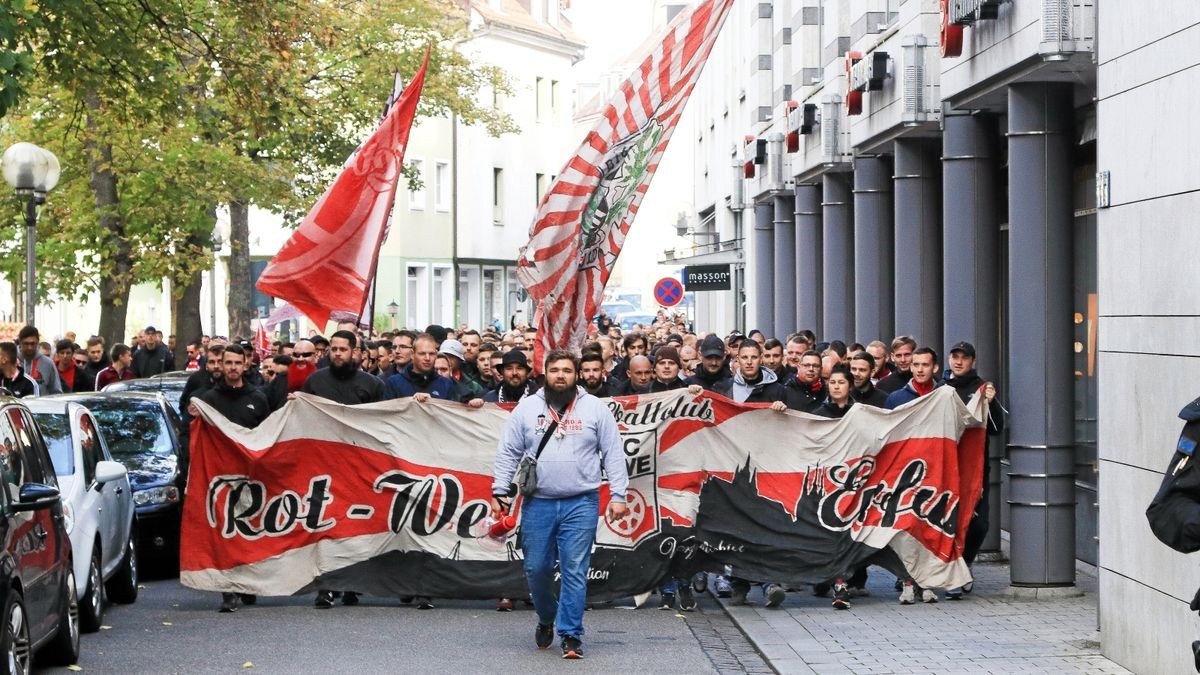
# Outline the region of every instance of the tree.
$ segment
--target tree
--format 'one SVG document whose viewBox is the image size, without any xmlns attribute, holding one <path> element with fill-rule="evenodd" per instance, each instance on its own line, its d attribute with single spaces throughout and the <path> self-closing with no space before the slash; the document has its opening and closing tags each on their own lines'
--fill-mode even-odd
<svg viewBox="0 0 1200 675">
<path fill-rule="evenodd" d="M 130 287 L 138 282 L 169 278 L 177 316 L 197 317 L 175 331 L 183 342 L 198 329 L 199 271 L 209 266 L 207 251 L 218 205 L 227 204 L 241 223 L 245 204 L 295 216 L 304 211 L 379 114 L 395 68 L 410 74 L 427 43 L 448 44 L 464 23 L 457 4 L 443 0 L 355 0 L 301 3 L 269 0 L 175 2 L 171 0 L 47 0 L 40 5 L 32 43 L 39 67 L 24 104 L 0 121 L 0 133 L 12 139 L 32 140 L 53 149 L 63 161 L 64 176 L 39 225 L 39 282 L 68 298 L 98 292 L 102 308 L 100 334 L 112 341 L 123 339 Z M 436 50 L 427 82 L 423 115 L 453 110 L 465 121 L 483 122 L 498 132 L 509 125 L 507 119 L 474 103 L 474 95 L 485 82 L 504 89 L 503 77 L 494 69 L 474 67 L 451 49 Z M 231 249 L 248 251 L 248 228 L 239 227 Z M 242 312 L 249 308 L 248 268 L 243 297 L 233 297 Z M 0 270 L 13 274 L 11 257 L 0 261 Z M 238 256 L 233 267 L 248 267 L 248 257 Z M 0 227 L 16 227 L 15 218 Z"/>
</svg>

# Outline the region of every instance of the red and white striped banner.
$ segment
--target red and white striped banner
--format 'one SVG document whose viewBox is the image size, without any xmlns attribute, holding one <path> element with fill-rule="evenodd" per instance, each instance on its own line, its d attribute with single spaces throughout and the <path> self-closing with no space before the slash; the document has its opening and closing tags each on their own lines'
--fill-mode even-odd
<svg viewBox="0 0 1200 675">
<path fill-rule="evenodd" d="M 641 203 L 728 12 L 735 0 L 707 0 L 690 12 L 683 13 L 669 26 L 663 41 L 623 83 L 575 155 L 567 163 L 543 199 L 531 229 L 531 235 L 518 260 L 517 276 L 537 303 L 535 365 L 539 371 L 544 351 L 559 348 L 578 351 L 586 337 L 588 325 L 601 303 L 603 291 Z"/>
<path fill-rule="evenodd" d="M 840 421 L 740 404 L 711 394 L 692 395 L 686 390 L 612 399 L 608 407 L 618 423 L 630 478 L 627 498 L 632 516 L 612 524 L 600 519 L 608 499 L 603 485 L 588 593 L 598 598 L 627 596 L 650 590 L 668 576 L 731 566 L 739 577 L 784 583 L 820 583 L 863 564 L 878 564 L 931 588 L 954 588 L 971 580 L 961 556 L 968 524 L 982 488 L 986 408 L 978 395 L 965 407 L 954 390 L 945 386 L 893 412 L 858 404 Z M 192 588 L 278 595 L 307 592 L 316 588 L 351 589 L 381 595 L 488 598 L 525 596 L 518 529 L 500 546 L 488 546 L 474 532 L 489 510 L 492 462 L 509 413 L 493 404 L 477 410 L 452 402 L 418 403 L 410 399 L 349 407 L 301 394 L 253 431 L 232 424 L 201 402 L 191 435 L 191 461 L 181 540 L 181 581 Z"/>
</svg>

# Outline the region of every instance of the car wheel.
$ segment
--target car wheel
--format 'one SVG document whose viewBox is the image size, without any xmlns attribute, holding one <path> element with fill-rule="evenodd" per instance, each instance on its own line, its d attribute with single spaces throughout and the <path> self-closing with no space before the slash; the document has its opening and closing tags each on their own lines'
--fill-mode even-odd
<svg viewBox="0 0 1200 675">
<path fill-rule="evenodd" d="M 73 571 L 68 571 L 66 580 L 63 591 L 64 596 L 59 618 L 58 628 L 53 638 L 39 653 L 39 657 L 52 665 L 72 665 L 78 660 L 80 639 L 79 620 L 79 606 L 76 593 L 76 582 Z M 68 560 L 68 570 L 71 564 Z"/>
<path fill-rule="evenodd" d="M 88 571 L 84 596 L 79 604 L 80 622 L 80 630 L 89 633 L 98 631 L 102 622 L 104 613 L 104 586 L 101 569 L 101 552 L 99 542 L 94 547 Z"/>
<path fill-rule="evenodd" d="M 137 546 L 137 533 L 131 528 L 129 539 L 126 546 L 126 550 L 120 566 L 117 571 L 106 584 L 107 596 L 114 602 L 122 604 L 128 604 L 136 601 L 138 594 L 139 572 L 139 564 Z"/>
<path fill-rule="evenodd" d="M 6 660 L 7 672 L 13 674 L 22 674 L 28 672 L 31 661 L 31 649 L 28 619 L 20 592 L 12 588 L 8 593 L 7 601 L 4 610 L 4 628 L 0 645 Z"/>
</svg>

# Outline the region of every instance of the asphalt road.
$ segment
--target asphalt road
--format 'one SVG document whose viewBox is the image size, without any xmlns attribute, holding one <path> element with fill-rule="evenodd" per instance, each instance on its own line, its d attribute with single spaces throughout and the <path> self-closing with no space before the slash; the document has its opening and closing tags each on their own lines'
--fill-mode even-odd
<svg viewBox="0 0 1200 675">
<path fill-rule="evenodd" d="M 601 606 L 586 613 L 585 661 L 564 663 L 557 645 L 539 652 L 533 644 L 534 613 L 520 603 L 513 613 L 494 612 L 494 602 L 439 601 L 435 610 L 422 611 L 393 599 L 363 597 L 360 606 L 314 610 L 308 597 L 266 598 L 233 614 L 217 613 L 218 595 L 191 590 L 172 579 L 145 582 L 135 605 L 109 606 L 101 632 L 82 636 L 80 666 L 84 672 L 110 673 L 290 672 L 376 672 L 386 669 L 412 672 L 469 673 L 502 672 L 525 674 L 559 672 L 640 672 L 673 673 L 763 672 L 766 666 L 716 604 L 706 597 L 699 612 L 684 615 L 647 606 L 639 610 L 618 606 Z M 70 672 L 61 668 L 39 672 Z"/>
</svg>

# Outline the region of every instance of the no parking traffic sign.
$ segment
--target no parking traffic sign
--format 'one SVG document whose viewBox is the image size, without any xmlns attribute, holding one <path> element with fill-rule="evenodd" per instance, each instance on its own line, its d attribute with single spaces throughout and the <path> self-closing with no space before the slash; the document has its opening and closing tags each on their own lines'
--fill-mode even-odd
<svg viewBox="0 0 1200 675">
<path fill-rule="evenodd" d="M 656 302 L 663 307 L 673 307 L 680 303 L 683 298 L 684 290 L 682 283 L 677 279 L 673 277 L 664 277 L 655 284 L 653 292 Z"/>
</svg>

